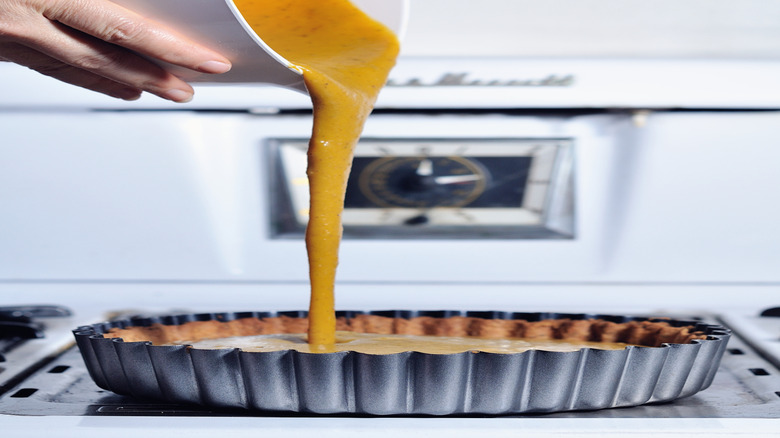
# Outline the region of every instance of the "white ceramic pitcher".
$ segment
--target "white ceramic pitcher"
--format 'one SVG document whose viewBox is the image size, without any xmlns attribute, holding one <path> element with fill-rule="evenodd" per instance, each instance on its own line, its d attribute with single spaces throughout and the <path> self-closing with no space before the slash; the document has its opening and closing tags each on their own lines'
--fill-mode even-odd
<svg viewBox="0 0 780 438">
<path fill-rule="evenodd" d="M 264 83 L 306 92 L 301 74 L 292 67 L 291 63 L 275 52 L 253 31 L 231 0 L 110 0 L 146 17 L 153 19 L 200 43 L 217 51 L 230 59 L 233 65 L 231 72 L 215 75 L 206 74 L 163 63 L 159 63 L 165 68 L 188 82 L 241 83 Z M 408 0 L 353 0 L 354 4 L 370 16 L 386 25 L 398 35 L 402 34 L 408 9 Z"/>
</svg>

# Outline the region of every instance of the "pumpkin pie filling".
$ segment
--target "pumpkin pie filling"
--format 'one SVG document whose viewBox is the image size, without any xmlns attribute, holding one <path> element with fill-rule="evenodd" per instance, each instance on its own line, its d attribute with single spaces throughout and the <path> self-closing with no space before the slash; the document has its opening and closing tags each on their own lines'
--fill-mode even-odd
<svg viewBox="0 0 780 438">
<path fill-rule="evenodd" d="M 386 335 L 336 331 L 336 343 L 327 346 L 309 345 L 304 334 L 259 335 L 255 336 L 221 338 L 190 342 L 185 341 L 171 344 L 186 344 L 199 349 L 213 349 L 238 348 L 247 352 L 261 352 L 291 350 L 308 353 L 331 353 L 345 351 L 351 351 L 367 354 L 395 354 L 411 351 L 423 352 L 429 354 L 454 354 L 470 351 L 504 354 L 520 353 L 531 350 L 566 352 L 576 351 L 583 348 L 590 348 L 608 350 L 618 350 L 624 348 L 630 344 L 619 343 L 555 340 L 495 339 L 468 337 L 404 335 L 391 334 Z"/>
<path fill-rule="evenodd" d="M 301 71 L 313 104 L 313 128 L 308 147 L 307 175 L 309 184 L 310 204 L 306 238 L 311 289 L 309 316 L 311 323 L 307 340 L 311 344 L 326 345 L 335 343 L 335 302 L 334 289 L 342 229 L 341 217 L 354 149 L 380 90 L 384 85 L 399 52 L 399 42 L 391 30 L 369 17 L 347 0 L 233 0 L 247 22 L 266 43 Z"/>
</svg>

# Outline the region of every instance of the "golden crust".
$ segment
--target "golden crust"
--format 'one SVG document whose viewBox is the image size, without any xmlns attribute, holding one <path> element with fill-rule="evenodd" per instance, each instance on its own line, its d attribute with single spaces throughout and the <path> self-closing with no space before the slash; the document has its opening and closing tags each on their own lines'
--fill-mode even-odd
<svg viewBox="0 0 780 438">
<path fill-rule="evenodd" d="M 537 321 L 490 319 L 460 316 L 441 318 L 423 316 L 406 319 L 386 317 L 375 315 L 358 315 L 349 319 L 341 317 L 337 321 L 337 330 L 361 333 L 449 336 L 465 336 L 487 338 L 503 338 L 550 339 L 599 342 L 619 342 L 641 346 L 658 347 L 665 343 L 689 343 L 695 339 L 705 339 L 706 335 L 694 331 L 693 327 L 675 327 L 664 321 L 634 321 L 619 323 L 603 320 L 584 320 L 556 319 Z M 237 336 L 249 336 L 269 334 L 304 333 L 308 330 L 308 319 L 281 316 L 264 318 L 245 318 L 222 322 L 217 320 L 188 322 L 180 325 L 164 325 L 156 323 L 146 327 L 139 326 L 122 329 L 115 328 L 104 334 L 105 338 L 121 338 L 126 342 L 148 341 L 158 345 L 184 341 L 188 342 Z"/>
</svg>

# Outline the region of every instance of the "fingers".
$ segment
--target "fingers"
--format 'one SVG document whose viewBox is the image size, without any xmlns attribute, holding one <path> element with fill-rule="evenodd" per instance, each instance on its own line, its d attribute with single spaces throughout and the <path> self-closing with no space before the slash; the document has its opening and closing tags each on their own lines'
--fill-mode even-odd
<svg viewBox="0 0 780 438">
<path fill-rule="evenodd" d="M 229 70 L 230 62 L 225 57 L 147 19 L 112 2 L 103 0 L 57 0 L 47 2 L 43 14 L 47 18 L 83 32 L 104 41 L 121 46 L 144 55 L 197 71 L 208 73 L 223 73 Z"/>
<path fill-rule="evenodd" d="M 28 67 L 38 72 L 64 82 L 124 100 L 137 100 L 140 96 L 143 90 L 117 82 L 96 74 L 79 69 L 24 46 L 12 43 L 7 44 L 0 44 L 0 51 L 5 54 L 0 60 L 5 60 Z"/>
<path fill-rule="evenodd" d="M 186 102 L 192 99 L 194 91 L 190 85 L 146 59 L 121 47 L 113 45 L 57 23 L 42 18 L 35 30 L 36 40 L 23 42 L 24 46 L 74 68 L 73 75 L 79 70 L 134 88 L 143 90 L 175 102 Z M 35 62 L 22 62 L 25 66 Z M 56 76 L 50 72 L 49 76 Z"/>
<path fill-rule="evenodd" d="M 214 51 L 201 46 L 107 0 L 0 0 L 0 7 L 10 4 L 10 8 L 0 9 L 0 59 L 7 59 L 69 83 L 124 99 L 132 98 L 137 95 L 137 90 L 143 90 L 176 102 L 186 102 L 192 99 L 193 91 L 191 86 L 148 59 L 153 58 L 205 73 L 221 73 L 230 69 L 230 62 Z"/>
<path fill-rule="evenodd" d="M 192 99 L 194 91 L 190 85 L 148 60 L 119 46 L 113 45 L 57 23 L 48 23 L 51 27 L 59 29 L 50 35 L 50 40 L 39 48 L 41 52 L 75 67 L 101 76 L 116 82 L 122 83 L 143 90 L 172 101 L 179 102 L 186 102 Z"/>
</svg>

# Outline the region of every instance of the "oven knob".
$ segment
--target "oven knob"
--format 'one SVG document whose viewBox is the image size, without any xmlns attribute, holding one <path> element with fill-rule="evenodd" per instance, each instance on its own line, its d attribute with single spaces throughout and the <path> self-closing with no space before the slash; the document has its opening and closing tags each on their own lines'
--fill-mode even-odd
<svg viewBox="0 0 780 438">
<path fill-rule="evenodd" d="M 385 157 L 376 159 L 363 168 L 359 176 L 359 188 L 363 195 L 378 206 L 390 208 L 396 207 L 407 208 L 461 207 L 468 205 L 483 193 L 487 185 L 488 174 L 481 164 L 463 157 L 451 156 L 447 157 L 441 156 L 433 157 L 420 156 L 416 157 Z"/>
</svg>

